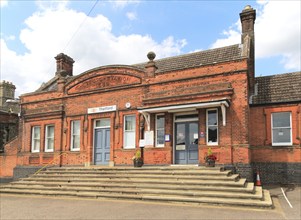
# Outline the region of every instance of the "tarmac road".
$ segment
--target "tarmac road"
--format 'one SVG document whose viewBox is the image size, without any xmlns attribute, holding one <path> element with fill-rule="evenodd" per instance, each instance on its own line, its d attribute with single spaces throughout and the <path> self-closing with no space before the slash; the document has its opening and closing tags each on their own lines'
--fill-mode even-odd
<svg viewBox="0 0 301 220">
<path fill-rule="evenodd" d="M 269 189 L 273 198 L 275 209 L 262 209 L 262 210 L 247 208 L 237 208 L 222 206 L 196 205 L 170 204 L 131 201 L 113 200 L 91 199 L 84 199 L 60 197 L 27 196 L 0 194 L 0 220 L 13 219 L 67 219 L 112 219 L 110 220 L 120 219 L 124 220 L 131 219 L 171 219 L 175 220 L 180 219 L 255 219 L 259 220 L 262 219 L 300 219 L 300 196 L 301 194 L 300 187 L 283 187 L 293 207 L 289 206 L 281 192 L 281 188 L 278 186 Z"/>
</svg>

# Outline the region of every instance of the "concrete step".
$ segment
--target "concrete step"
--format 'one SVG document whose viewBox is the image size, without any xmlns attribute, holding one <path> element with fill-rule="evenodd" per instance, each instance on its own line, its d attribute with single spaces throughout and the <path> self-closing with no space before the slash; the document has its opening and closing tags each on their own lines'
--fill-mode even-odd
<svg viewBox="0 0 301 220">
<path fill-rule="evenodd" d="M 119 184 L 121 183 L 106 183 L 76 182 L 47 182 L 25 181 L 20 181 L 16 182 L 12 182 L 11 185 L 16 186 L 28 186 L 32 187 L 36 186 L 55 187 L 71 187 L 69 188 L 78 187 L 92 187 L 108 189 L 115 188 L 126 188 L 149 189 L 160 189 L 167 190 L 165 189 L 176 190 L 190 190 L 213 191 L 217 191 L 217 192 L 221 191 L 235 193 L 239 192 L 242 193 L 254 193 L 254 183 L 246 183 L 245 186 L 232 187 L 228 186 L 217 186 L 195 185 L 185 185 L 157 184 L 153 184 L 141 183 L 137 184 L 130 182 Z"/>
<path fill-rule="evenodd" d="M 99 174 L 103 175 L 107 174 L 114 175 L 133 175 L 137 174 L 152 175 L 156 175 L 160 176 L 167 175 L 177 175 L 181 176 L 183 175 L 188 176 L 186 175 L 192 176 L 197 175 L 195 176 L 206 175 L 223 176 L 227 176 L 231 175 L 231 171 L 229 170 L 226 171 L 212 170 L 166 170 L 163 172 L 159 170 L 149 170 L 141 169 L 143 170 L 138 169 L 132 170 L 122 170 L 117 172 L 113 170 L 98 170 L 94 169 L 68 170 L 56 169 L 52 169 L 50 170 L 41 171 L 39 174 L 84 174 L 93 174 L 97 175 Z"/>
<path fill-rule="evenodd" d="M 226 186 L 237 186 L 242 187 L 246 184 L 246 179 L 242 178 L 236 181 L 232 181 L 210 180 L 195 180 L 173 179 L 158 179 L 136 178 L 91 178 L 67 177 L 63 177 L 59 176 L 61 177 L 50 178 L 44 177 L 31 177 L 23 179 L 20 180 L 25 181 L 30 181 L 49 182 L 53 181 L 60 182 L 92 182 L 99 183 L 103 182 L 112 183 L 135 183 L 139 184 L 141 183 L 164 184 L 188 185 L 203 185 Z"/>
<path fill-rule="evenodd" d="M 218 171 L 225 170 L 221 167 L 214 167 L 194 166 L 188 166 L 184 165 L 186 166 L 145 166 L 137 168 L 136 167 L 128 166 L 123 166 L 125 167 L 120 166 L 114 167 L 103 166 L 99 166 L 79 167 L 81 166 L 75 167 L 76 166 L 68 167 L 51 167 L 46 170 L 54 170 L 63 171 L 61 170 L 73 171 L 77 170 L 79 171 L 83 170 L 108 171 L 122 172 L 123 171 L 138 171 L 142 170 L 147 171 L 156 171 L 165 172 L 163 171 L 169 172 L 173 170 L 176 172 L 181 171 L 209 171 Z"/>
<path fill-rule="evenodd" d="M 83 173 L 79 176 L 82 178 L 87 178 L 108 179 L 125 179 L 123 178 L 129 179 L 127 178 L 134 179 L 145 179 L 150 178 L 155 180 L 156 179 L 160 179 L 160 181 L 163 177 L 165 180 L 175 180 L 173 179 L 180 180 L 212 180 L 231 181 L 235 181 L 239 180 L 239 176 L 238 174 L 234 174 L 229 176 L 211 175 L 212 174 L 204 175 L 192 175 L 194 176 L 188 175 L 183 175 L 171 174 L 167 175 L 159 174 L 161 175 L 149 174 L 133 174 L 129 173 L 123 174 L 125 173 L 117 174 L 95 174 L 93 173 L 89 174 Z M 58 178 L 56 177 L 65 178 L 79 178 L 78 174 L 73 174 L 66 173 L 62 174 L 42 173 L 43 174 L 38 174 L 31 176 L 34 178 Z"/>
<path fill-rule="evenodd" d="M 177 203 L 192 203 L 196 204 L 203 203 L 215 204 L 263 207 L 272 207 L 272 201 L 268 192 L 259 187 L 254 187 L 254 183 L 247 183 L 246 179 L 242 178 L 237 174 L 232 174 L 231 171 L 225 171 L 219 168 L 187 167 L 167 167 L 145 167 L 141 168 L 125 167 L 87 167 L 54 167 L 27 178 L 8 184 L 0 186 L 0 193 L 26 194 L 33 195 L 86 197 L 93 198 L 127 199 Z"/>
<path fill-rule="evenodd" d="M 264 195 L 263 200 L 250 199 L 228 198 L 221 198 L 210 196 L 199 197 L 189 196 L 165 195 L 144 194 L 140 195 L 135 194 L 131 194 L 99 192 L 72 192 L 68 191 L 34 190 L 10 189 L 5 189 L 4 192 L 1 188 L 1 193 L 5 192 L 5 193 L 29 194 L 33 195 L 64 196 L 89 197 L 87 198 L 99 198 L 129 199 L 141 200 L 162 202 L 185 203 L 204 203 L 215 204 L 232 205 L 247 206 L 268 207 L 268 208 L 272 207 L 272 202 L 268 192 L 264 191 Z"/>
<path fill-rule="evenodd" d="M 256 187 L 254 193 L 239 192 L 234 194 L 233 192 L 217 191 L 213 189 L 204 191 L 200 190 L 187 190 L 183 189 L 179 190 L 169 189 L 160 189 L 138 188 L 133 187 L 131 188 L 125 188 L 121 186 L 118 188 L 91 187 L 83 187 L 77 186 L 71 187 L 67 185 L 61 186 L 63 185 L 55 186 L 47 186 L 37 185 L 33 186 L 23 185 L 9 185 L 2 188 L 0 191 L 11 190 L 27 190 L 30 194 L 31 190 L 50 191 L 66 191 L 75 193 L 76 192 L 81 192 L 112 193 L 133 194 L 142 195 L 140 194 L 169 195 L 191 196 L 198 197 L 202 197 L 207 196 L 223 198 L 229 198 L 252 199 L 262 199 L 262 187 Z"/>
</svg>

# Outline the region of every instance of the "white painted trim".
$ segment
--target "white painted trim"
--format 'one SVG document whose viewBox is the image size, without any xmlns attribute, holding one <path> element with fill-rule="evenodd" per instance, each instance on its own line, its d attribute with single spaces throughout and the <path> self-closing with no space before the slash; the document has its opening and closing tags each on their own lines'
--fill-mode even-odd
<svg viewBox="0 0 301 220">
<path fill-rule="evenodd" d="M 223 126 L 226 126 L 226 107 L 229 107 L 229 105 L 227 101 L 225 100 L 221 100 L 223 101 L 215 101 L 211 102 L 199 103 L 183 105 L 177 105 L 162 107 L 150 108 L 140 109 L 138 112 L 144 115 L 148 128 L 149 131 L 149 114 L 152 113 L 169 112 L 171 113 L 189 111 L 196 111 L 197 109 L 204 108 L 208 108 L 221 107 L 222 111 Z"/>
<path fill-rule="evenodd" d="M 139 110 L 139 114 L 140 113 L 144 116 L 147 126 L 147 131 L 150 131 L 150 114 L 147 112 L 140 112 Z"/>
<path fill-rule="evenodd" d="M 206 144 L 209 146 L 217 146 L 219 142 L 218 143 L 219 137 L 219 129 L 218 124 L 219 126 L 218 119 L 218 109 L 216 108 L 210 108 L 212 109 L 207 109 L 206 112 Z M 214 110 L 216 111 L 217 123 L 216 128 L 217 126 L 217 142 L 208 142 L 208 133 L 209 135 L 208 128 L 208 111 L 212 111 Z"/>
<path fill-rule="evenodd" d="M 160 116 L 164 116 L 164 123 L 163 127 L 164 133 L 164 143 L 165 141 L 165 114 L 163 113 L 159 113 L 161 114 L 156 114 L 155 117 L 155 147 L 160 148 L 161 146 L 161 148 L 165 146 L 165 144 L 161 144 L 157 145 L 157 117 Z"/>
<path fill-rule="evenodd" d="M 105 128 L 110 128 L 111 126 L 111 119 L 109 118 L 101 118 L 99 119 L 95 119 L 94 122 L 94 129 Z M 97 121 L 101 121 L 102 120 L 109 120 L 110 121 L 110 125 L 108 126 L 103 126 L 97 127 L 96 125 Z"/>
<path fill-rule="evenodd" d="M 139 112 L 140 113 L 148 112 L 149 113 L 169 112 L 175 112 L 172 110 L 177 110 L 177 112 L 182 111 L 187 111 L 188 108 L 189 110 L 190 111 L 195 110 L 201 108 L 207 108 L 218 107 L 222 105 L 229 107 L 229 105 L 227 101 L 224 100 L 222 101 L 209 102 L 203 103 L 199 103 L 183 105 L 178 105 L 162 107 L 152 108 L 140 109 Z"/>
<path fill-rule="evenodd" d="M 50 125 L 46 125 L 45 128 L 45 152 L 54 152 L 54 148 L 55 132 L 55 126 L 52 124 L 48 124 Z M 53 149 L 48 149 L 48 127 L 52 127 L 54 128 L 53 145 Z"/>
<path fill-rule="evenodd" d="M 136 146 L 136 122 L 137 118 L 136 120 L 136 115 L 134 114 L 130 114 L 128 115 L 124 115 L 123 122 L 124 126 L 123 124 L 123 149 L 134 149 L 136 148 L 135 144 Z M 135 124 L 134 122 L 135 127 L 134 131 L 127 131 L 130 132 L 134 132 L 134 146 L 125 146 L 125 135 L 126 131 L 125 128 L 126 124 L 125 122 L 125 118 L 129 116 L 133 116 L 135 120 Z"/>
<path fill-rule="evenodd" d="M 70 149 L 70 151 L 80 151 L 80 147 L 78 148 L 74 148 L 73 143 L 73 131 L 74 127 L 73 123 L 76 121 L 79 121 L 79 129 L 81 132 L 81 121 L 79 120 L 72 120 L 71 123 L 71 136 L 70 143 L 71 141 L 70 146 L 71 144 Z M 81 141 L 81 133 L 80 131 L 79 138 L 80 143 Z"/>
<path fill-rule="evenodd" d="M 32 153 L 36 153 L 40 152 L 41 144 L 41 126 L 33 126 L 31 130 L 31 151 Z M 39 142 L 40 140 L 40 145 L 39 149 L 35 150 L 34 149 L 34 142 L 35 144 L 34 139 L 34 132 L 35 128 L 40 128 L 40 137 Z"/>
<path fill-rule="evenodd" d="M 293 145 L 292 134 L 292 112 L 289 112 L 285 111 L 283 112 L 272 112 L 271 115 L 271 135 L 272 141 L 271 139 L 272 145 L 273 146 L 289 146 Z M 273 113 L 290 113 L 290 128 L 289 126 L 290 132 L 290 142 L 278 143 L 274 143 L 273 140 L 274 142 L 273 135 L 273 128 L 274 130 L 273 123 Z M 289 127 L 282 127 L 286 129 Z"/>
</svg>

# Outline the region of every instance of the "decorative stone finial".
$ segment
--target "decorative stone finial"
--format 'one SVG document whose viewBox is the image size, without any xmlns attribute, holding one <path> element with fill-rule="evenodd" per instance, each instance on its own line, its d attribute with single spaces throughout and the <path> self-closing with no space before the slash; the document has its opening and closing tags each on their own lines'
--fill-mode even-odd
<svg viewBox="0 0 301 220">
<path fill-rule="evenodd" d="M 151 61 L 153 61 L 155 59 L 156 55 L 154 52 L 150 51 L 147 55 L 148 59 Z"/>
<path fill-rule="evenodd" d="M 251 10 L 253 8 L 249 5 L 246 5 L 244 9 L 243 8 L 244 12 L 246 10 Z"/>
</svg>

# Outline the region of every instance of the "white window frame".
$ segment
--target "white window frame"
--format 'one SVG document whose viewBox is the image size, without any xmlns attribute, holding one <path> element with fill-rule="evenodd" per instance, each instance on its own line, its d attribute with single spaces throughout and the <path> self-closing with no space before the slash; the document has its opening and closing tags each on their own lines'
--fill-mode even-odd
<svg viewBox="0 0 301 220">
<path fill-rule="evenodd" d="M 156 125 L 155 134 L 155 146 L 158 147 L 163 147 L 166 145 L 162 144 L 158 144 L 157 142 L 158 132 L 156 131 L 161 130 L 163 130 L 163 140 L 165 140 L 165 115 L 163 114 L 156 114 L 155 117 L 156 121 L 155 119 L 155 127 Z M 163 127 L 164 128 L 159 128 L 157 127 L 158 123 L 157 122 L 158 117 L 162 117 L 162 115 L 164 120 Z"/>
<path fill-rule="evenodd" d="M 218 115 L 218 110 L 217 108 L 213 108 L 211 109 L 207 109 L 206 112 L 206 141 L 207 145 L 214 146 L 218 145 L 219 135 L 219 129 L 218 125 L 219 127 L 218 118 L 219 120 Z M 208 141 L 209 137 L 209 126 L 212 127 L 216 127 L 217 129 L 217 141 L 215 142 L 210 142 Z M 217 125 L 208 125 L 208 112 L 210 111 L 216 111 L 216 115 Z"/>
<path fill-rule="evenodd" d="M 31 152 L 35 153 L 40 152 L 41 144 L 41 126 L 34 126 L 32 127 L 31 142 Z M 39 132 L 39 137 L 37 138 L 34 137 L 35 132 L 35 128 L 36 130 L 38 127 L 40 131 Z M 37 140 L 39 141 L 39 148 L 37 149 L 33 149 L 36 147 L 34 147 Z"/>
<path fill-rule="evenodd" d="M 71 122 L 71 145 L 70 150 L 73 151 L 78 151 L 80 150 L 80 146 L 77 148 L 74 147 L 74 143 L 75 137 L 76 135 L 79 140 L 79 144 L 80 142 L 80 136 L 81 124 L 80 120 L 74 120 L 72 121 Z M 79 123 L 79 134 L 74 134 L 74 123 L 77 122 Z"/>
<path fill-rule="evenodd" d="M 54 150 L 54 139 L 55 133 L 54 135 L 55 130 L 54 126 L 55 127 L 52 123 L 51 125 L 46 125 L 45 128 L 45 152 L 53 152 Z M 49 127 L 53 127 L 53 136 L 49 137 L 48 134 L 48 129 Z M 48 140 L 51 139 L 53 140 L 53 144 L 52 148 L 49 148 L 48 144 Z"/>
<path fill-rule="evenodd" d="M 134 149 L 136 144 L 136 115 L 134 114 L 130 115 L 124 115 L 124 119 L 123 134 L 123 148 L 126 149 Z M 126 143 L 126 133 L 130 133 L 128 132 L 134 133 L 134 146 L 127 146 Z M 134 130 L 126 130 L 126 118 L 129 117 L 134 117 Z"/>
<path fill-rule="evenodd" d="M 293 144 L 292 139 L 292 113 L 290 112 L 275 112 L 271 113 L 271 134 L 272 142 L 272 146 L 291 146 Z M 289 113 L 290 115 L 290 127 L 280 127 L 274 128 L 273 123 L 273 114 L 275 113 Z M 278 143 L 274 143 L 273 130 L 278 129 L 286 129 L 289 128 L 290 130 L 290 142 Z"/>
</svg>

